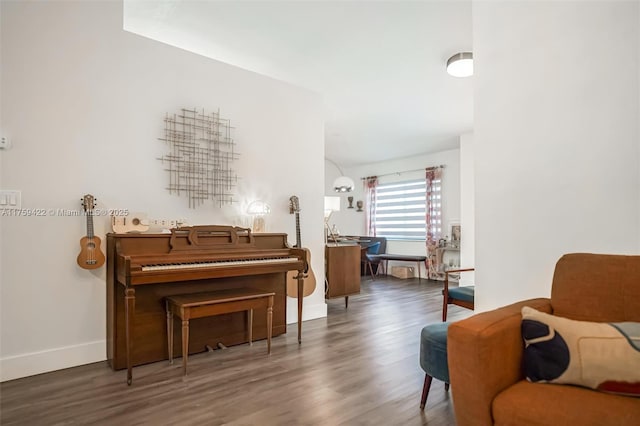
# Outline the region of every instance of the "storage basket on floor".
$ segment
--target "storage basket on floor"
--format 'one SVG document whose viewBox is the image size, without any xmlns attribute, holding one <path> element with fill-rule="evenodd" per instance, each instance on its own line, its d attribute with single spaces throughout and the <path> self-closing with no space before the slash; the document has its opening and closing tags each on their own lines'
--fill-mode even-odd
<svg viewBox="0 0 640 426">
<path fill-rule="evenodd" d="M 393 266 L 391 269 L 391 275 L 397 278 L 404 279 L 410 278 L 414 278 L 415 276 L 413 267 L 401 266 Z"/>
</svg>

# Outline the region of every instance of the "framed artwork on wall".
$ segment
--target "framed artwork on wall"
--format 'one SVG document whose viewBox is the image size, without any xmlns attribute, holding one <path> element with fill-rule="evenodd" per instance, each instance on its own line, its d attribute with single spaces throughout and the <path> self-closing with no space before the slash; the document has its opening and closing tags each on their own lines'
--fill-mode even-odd
<svg viewBox="0 0 640 426">
<path fill-rule="evenodd" d="M 450 225 L 451 245 L 453 247 L 458 248 L 460 247 L 461 239 L 461 225 L 458 223 L 453 223 Z"/>
</svg>

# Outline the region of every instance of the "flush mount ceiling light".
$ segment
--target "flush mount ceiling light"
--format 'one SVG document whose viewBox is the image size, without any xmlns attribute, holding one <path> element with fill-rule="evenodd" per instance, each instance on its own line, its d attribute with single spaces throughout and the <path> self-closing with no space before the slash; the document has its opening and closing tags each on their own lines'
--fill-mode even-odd
<svg viewBox="0 0 640 426">
<path fill-rule="evenodd" d="M 447 72 L 451 75 L 457 77 L 467 77 L 473 75 L 473 56 L 472 52 L 461 52 L 454 55 L 448 59 L 447 64 Z"/>
</svg>

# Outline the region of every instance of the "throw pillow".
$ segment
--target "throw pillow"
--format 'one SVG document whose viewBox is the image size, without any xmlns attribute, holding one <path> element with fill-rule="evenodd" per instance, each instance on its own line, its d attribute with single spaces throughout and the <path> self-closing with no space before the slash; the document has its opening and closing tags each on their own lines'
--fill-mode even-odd
<svg viewBox="0 0 640 426">
<path fill-rule="evenodd" d="M 529 381 L 579 385 L 603 391 L 640 397 L 640 323 L 634 322 L 612 323 L 599 323 L 573 320 L 544 313 L 529 307 L 522 307 L 522 333 L 525 344 L 524 356 L 526 377 Z"/>
</svg>

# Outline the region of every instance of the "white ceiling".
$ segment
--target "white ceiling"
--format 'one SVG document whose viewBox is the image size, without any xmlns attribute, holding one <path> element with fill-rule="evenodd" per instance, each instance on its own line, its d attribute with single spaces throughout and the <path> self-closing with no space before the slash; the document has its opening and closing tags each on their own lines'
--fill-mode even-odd
<svg viewBox="0 0 640 426">
<path fill-rule="evenodd" d="M 124 29 L 243 68 L 322 93 L 325 104 L 325 156 L 343 167 L 405 157 L 458 147 L 458 135 L 472 130 L 473 119 L 472 78 L 461 79 L 446 75 L 445 62 L 454 53 L 472 50 L 471 1 L 211 1 L 171 0 L 151 1 L 125 0 Z"/>
</svg>

